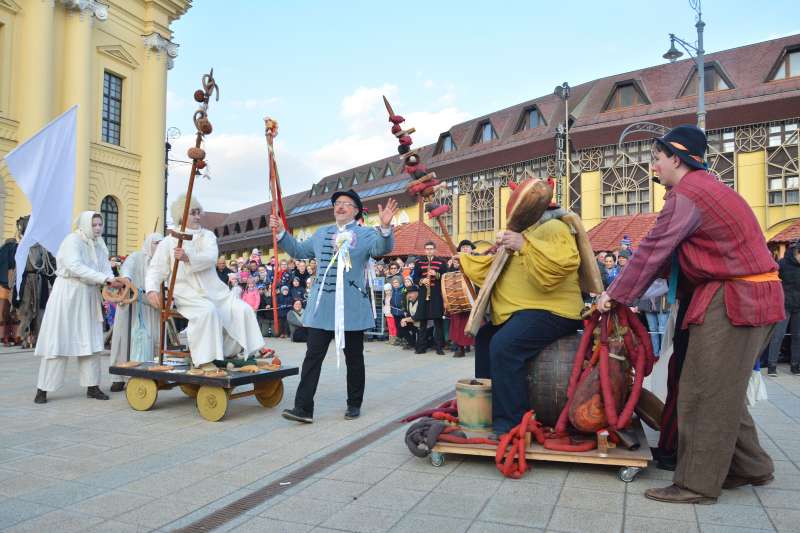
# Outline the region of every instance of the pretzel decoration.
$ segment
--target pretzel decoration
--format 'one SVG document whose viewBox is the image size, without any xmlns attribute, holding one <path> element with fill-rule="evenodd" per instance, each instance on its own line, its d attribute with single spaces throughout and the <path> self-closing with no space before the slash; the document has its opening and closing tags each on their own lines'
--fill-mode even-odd
<svg viewBox="0 0 800 533">
<path fill-rule="evenodd" d="M 104 286 L 101 293 L 104 301 L 114 304 L 121 305 L 128 305 L 134 302 L 138 299 L 138 291 L 131 280 L 127 278 L 116 278 L 123 286 L 119 288 L 111 287 L 109 284 Z"/>
</svg>

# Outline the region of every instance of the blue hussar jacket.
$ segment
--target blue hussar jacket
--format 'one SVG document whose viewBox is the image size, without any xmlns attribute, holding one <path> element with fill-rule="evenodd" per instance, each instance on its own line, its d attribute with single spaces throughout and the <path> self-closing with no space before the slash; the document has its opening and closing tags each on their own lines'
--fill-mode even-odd
<svg viewBox="0 0 800 533">
<path fill-rule="evenodd" d="M 337 226 L 333 224 L 318 229 L 309 240 L 297 242 L 288 232 L 284 232 L 279 242 L 280 247 L 292 257 L 305 259 L 316 258 L 318 262 L 316 276 L 310 293 L 303 319 L 304 326 L 331 331 L 334 330 L 335 297 L 337 264 L 332 264 L 326 278 L 325 272 L 335 253 L 335 237 L 337 233 Z M 344 272 L 344 318 L 346 331 L 364 331 L 374 326 L 372 302 L 367 285 L 366 268 L 370 258 L 382 256 L 390 252 L 393 246 L 393 236 L 391 232 L 385 237 L 378 229 L 364 227 L 352 222 L 344 228 L 353 232 L 355 236 L 355 242 L 350 251 L 352 266 L 349 272 Z M 316 299 L 321 299 L 318 307 Z"/>
</svg>

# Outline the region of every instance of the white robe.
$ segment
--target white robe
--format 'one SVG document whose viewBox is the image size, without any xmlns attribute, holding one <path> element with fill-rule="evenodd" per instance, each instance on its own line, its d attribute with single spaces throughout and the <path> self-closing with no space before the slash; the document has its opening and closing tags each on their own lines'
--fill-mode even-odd
<svg viewBox="0 0 800 533">
<path fill-rule="evenodd" d="M 180 262 L 174 289 L 175 304 L 179 313 L 188 320 L 187 334 L 189 347 L 194 365 L 199 365 L 236 354 L 243 349 L 249 354 L 263 347 L 264 343 L 254 311 L 222 282 L 217 275 L 215 266 L 218 256 L 217 240 L 213 233 L 204 229 L 186 231 L 194 235 L 192 240 L 182 242 L 190 263 Z M 173 252 L 177 245 L 177 238 L 168 235 L 158 246 L 148 268 L 145 285 L 147 291 L 160 291 L 161 283 L 169 278 L 174 258 Z"/>
<path fill-rule="evenodd" d="M 141 312 L 142 321 L 144 326 L 149 332 L 153 344 L 152 353 L 158 356 L 158 346 L 160 331 L 160 310 L 153 307 L 144 298 L 129 305 L 117 305 L 113 329 L 111 348 L 111 364 L 115 365 L 129 360 L 130 343 L 128 338 L 139 326 L 139 313 Z M 137 289 L 144 289 L 145 280 L 149 259 L 145 252 L 138 251 L 129 255 L 120 268 L 120 277 L 129 278 Z M 129 321 L 133 314 L 133 323 Z"/>
<path fill-rule="evenodd" d="M 62 356 L 85 356 L 94 354 L 104 349 L 102 300 L 100 289 L 106 280 L 113 277 L 105 246 L 99 238 L 95 244 L 77 231 L 68 235 L 61 244 L 56 256 L 57 264 L 57 278 L 54 284 L 46 306 L 35 350 L 36 355 L 51 358 Z"/>
</svg>

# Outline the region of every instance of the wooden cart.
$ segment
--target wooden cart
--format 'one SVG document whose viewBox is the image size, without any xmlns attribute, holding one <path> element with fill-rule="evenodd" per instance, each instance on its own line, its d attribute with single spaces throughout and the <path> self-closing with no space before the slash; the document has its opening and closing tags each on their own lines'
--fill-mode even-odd
<svg viewBox="0 0 800 533">
<path fill-rule="evenodd" d="M 188 365 L 175 365 L 171 371 L 156 371 L 149 369 L 157 363 L 143 363 L 136 367 L 126 367 L 112 366 L 108 369 L 110 374 L 127 376 L 131 377 L 126 388 L 126 396 L 129 404 L 134 410 L 147 411 L 155 404 L 159 390 L 167 390 L 179 387 L 184 394 L 195 399 L 198 410 L 202 417 L 210 421 L 219 421 L 226 413 L 230 400 L 253 396 L 265 407 L 271 408 L 279 404 L 283 396 L 284 390 L 281 378 L 299 374 L 298 367 L 283 367 L 277 370 L 262 370 L 256 373 L 229 371 L 227 376 L 215 377 L 187 374 Z M 252 383 L 253 388 L 239 392 L 233 392 L 234 388 Z"/>
<path fill-rule="evenodd" d="M 586 452 L 568 452 L 548 450 L 534 441 L 526 448 L 526 459 L 537 461 L 544 461 L 619 466 L 618 476 L 621 481 L 629 483 L 643 470 L 653 458 L 640 422 L 638 418 L 634 418 L 633 424 L 640 447 L 636 450 L 629 450 L 622 447 L 609 448 L 605 450 L 597 449 Z M 495 457 L 496 447 L 483 444 L 459 444 L 440 442 L 434 447 L 430 457 L 431 464 L 436 467 L 442 466 L 445 462 L 445 454 L 452 454 Z M 466 432 L 469 437 L 486 435 Z"/>
</svg>

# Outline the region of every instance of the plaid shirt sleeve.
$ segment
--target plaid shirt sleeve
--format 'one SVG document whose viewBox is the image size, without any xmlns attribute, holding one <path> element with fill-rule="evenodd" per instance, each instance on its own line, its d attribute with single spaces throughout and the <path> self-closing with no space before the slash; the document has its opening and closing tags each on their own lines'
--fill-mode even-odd
<svg viewBox="0 0 800 533">
<path fill-rule="evenodd" d="M 606 291 L 613 300 L 632 307 L 654 280 L 662 269 L 669 263 L 671 255 L 685 238 L 697 230 L 701 222 L 701 213 L 694 203 L 684 195 L 674 193 L 668 195 L 665 204 L 658 217 L 654 226 L 641 242 L 630 261 Z"/>
</svg>

